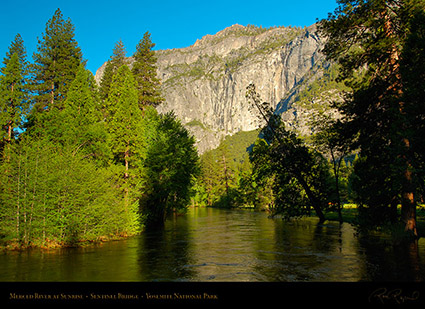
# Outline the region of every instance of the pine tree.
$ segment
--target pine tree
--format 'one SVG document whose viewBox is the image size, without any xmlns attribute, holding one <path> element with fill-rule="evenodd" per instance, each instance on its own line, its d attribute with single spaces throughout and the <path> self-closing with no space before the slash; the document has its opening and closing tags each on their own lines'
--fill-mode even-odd
<svg viewBox="0 0 425 309">
<path fill-rule="evenodd" d="M 134 54 L 134 62 L 132 70 L 136 80 L 138 92 L 138 98 L 139 106 L 142 108 L 149 105 L 156 106 L 163 102 L 160 91 L 160 81 L 157 75 L 157 69 L 156 65 L 157 59 L 154 51 L 152 50 L 155 45 L 151 40 L 150 33 L 146 32 L 136 47 L 136 51 Z"/>
<path fill-rule="evenodd" d="M 23 70 L 23 76 L 26 77 L 28 73 L 28 67 L 29 65 L 26 58 L 27 57 L 26 50 L 24 44 L 24 42 L 20 34 L 17 34 L 11 44 L 8 51 L 6 52 L 6 56 L 3 61 L 4 66 L 7 66 L 8 62 L 11 58 L 14 53 L 18 54 L 19 61 L 21 66 Z"/>
<path fill-rule="evenodd" d="M 126 51 L 122 40 L 120 40 L 114 45 L 113 52 L 105 67 L 100 86 L 99 92 L 102 100 L 106 100 L 108 97 L 113 77 L 117 72 L 120 67 L 126 63 Z"/>
<path fill-rule="evenodd" d="M 109 135 L 109 143 L 111 151 L 114 156 L 114 163 L 122 168 L 122 180 L 125 200 L 129 203 L 130 196 L 129 195 L 131 184 L 135 176 L 132 171 L 136 166 L 132 161 L 138 152 L 141 142 L 142 130 L 141 126 L 142 122 L 142 111 L 138 108 L 137 99 L 137 91 L 134 78 L 128 66 L 122 65 L 118 70 L 112 81 L 108 98 L 105 102 L 106 129 Z"/>
<path fill-rule="evenodd" d="M 94 158 L 101 164 L 106 164 L 109 152 L 106 142 L 107 136 L 105 128 L 102 122 L 103 118 L 97 87 L 92 73 L 86 69 L 81 64 L 75 79 L 70 86 L 64 105 L 64 109 L 58 114 L 58 118 L 55 122 L 57 123 L 52 134 L 56 135 L 59 142 L 64 145 L 69 144 L 73 146 L 75 150 L 81 152 L 86 156 Z"/>
<path fill-rule="evenodd" d="M 0 79 L 0 124 L 6 131 L 3 137 L 3 141 L 10 144 L 12 140 L 13 130 L 21 126 L 29 108 L 29 102 L 28 104 L 29 95 L 27 87 L 27 72 L 26 53 L 21 36 L 18 34 L 15 38 L 10 47 L 3 62 L 5 66 L 0 70 L 1 74 Z"/>
<path fill-rule="evenodd" d="M 34 107 L 36 113 L 44 110 L 50 110 L 55 107 L 62 109 L 70 85 L 76 75 L 79 66 L 82 62 L 82 53 L 80 48 L 74 37 L 74 27 L 69 19 L 65 21 L 61 11 L 57 9 L 52 18 L 47 22 L 45 30 L 42 40 L 39 39 L 37 50 L 33 55 L 34 63 L 32 67 L 32 72 L 33 76 L 32 85 L 37 93 L 35 100 L 36 103 Z"/>
<path fill-rule="evenodd" d="M 425 110 L 423 106 L 425 95 L 425 89 L 423 81 L 425 80 L 425 61 L 422 60 L 425 53 L 425 9 L 418 9 L 410 21 L 410 31 L 405 44 L 401 58 L 401 73 L 403 77 L 404 93 L 405 101 L 410 103 L 404 106 L 406 114 L 410 115 L 411 127 L 414 128 L 411 138 L 411 143 L 412 151 L 415 155 L 414 165 L 417 176 L 419 188 L 418 193 L 418 200 L 425 200 L 425 144 L 423 141 L 425 134 Z M 422 3 L 418 1 L 417 3 L 418 7 Z"/>
<path fill-rule="evenodd" d="M 413 57 L 406 58 L 404 53 L 406 44 L 417 29 L 412 26 L 412 20 L 423 14 L 425 8 L 424 1 L 360 0 L 338 0 L 339 5 L 334 14 L 330 14 L 328 19 L 321 22 L 320 27 L 324 35 L 329 38 L 325 45 L 324 52 L 328 58 L 340 64 L 340 76 L 352 89 L 352 93 L 340 107 L 341 113 L 345 115 L 347 120 L 345 130 L 359 136 L 353 146 L 361 149 L 361 154 L 371 167 L 373 161 L 381 160 L 382 153 L 388 155 L 383 172 L 374 174 L 378 179 L 374 179 L 375 183 L 380 182 L 390 182 L 393 189 L 373 205 L 367 205 L 374 208 L 393 208 L 391 204 L 402 203 L 402 218 L 409 232 L 416 234 L 416 213 L 418 172 L 415 150 L 416 128 L 412 125 L 417 115 L 411 112 L 416 103 L 407 96 L 406 81 L 410 80 L 410 72 L 403 70 L 407 67 L 418 67 Z M 365 175 L 365 181 L 371 181 L 371 179 Z M 374 190 L 369 190 L 369 194 L 374 194 Z"/>
<path fill-rule="evenodd" d="M 236 173 L 235 162 L 231 158 L 230 152 L 228 144 L 222 141 L 220 145 L 217 149 L 218 153 L 217 162 L 219 170 L 220 175 L 218 181 L 219 181 L 217 185 L 222 188 L 221 196 L 220 197 L 221 203 L 223 207 L 232 207 L 232 202 L 230 198 L 230 189 L 235 188 L 236 177 Z"/>
<path fill-rule="evenodd" d="M 1 69 L 3 74 L 0 78 L 1 88 L 1 120 L 2 126 L 6 128 L 6 133 L 3 139 L 8 143 L 10 143 L 12 139 L 12 130 L 20 121 L 20 109 L 22 99 L 23 101 L 22 82 L 22 77 L 18 57 L 15 52 L 5 68 Z"/>
<path fill-rule="evenodd" d="M 212 151 L 208 151 L 201 156 L 200 160 L 201 164 L 201 168 L 200 179 L 205 189 L 206 193 L 206 205 L 210 206 L 220 197 L 216 192 L 218 188 L 222 187 L 222 182 L 219 181 L 221 175 L 220 174 L 221 171 L 219 167 L 217 162 L 216 153 Z"/>
</svg>

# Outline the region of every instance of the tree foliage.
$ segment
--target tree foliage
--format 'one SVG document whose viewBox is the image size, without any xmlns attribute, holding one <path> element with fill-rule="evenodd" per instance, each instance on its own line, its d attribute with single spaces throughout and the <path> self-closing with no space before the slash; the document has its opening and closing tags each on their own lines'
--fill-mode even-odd
<svg viewBox="0 0 425 309">
<path fill-rule="evenodd" d="M 417 72 L 413 73 L 411 69 L 423 61 L 407 56 L 413 47 L 419 53 L 423 47 L 418 38 L 423 35 L 423 28 L 417 20 L 423 20 L 425 5 L 423 1 L 371 0 L 339 0 L 339 5 L 334 14 L 330 14 L 327 20 L 321 22 L 321 30 L 329 39 L 325 46 L 324 51 L 329 60 L 337 61 L 340 65 L 340 76 L 353 90 L 339 109 L 346 119 L 345 132 L 358 135 L 352 146 L 361 148 L 360 154 L 363 158 L 361 166 L 370 166 L 381 159 L 384 153 L 386 158 L 382 173 L 368 175 L 363 168 L 357 170 L 359 178 L 366 182 L 387 183 L 390 188 L 380 199 L 362 197 L 370 202 L 366 207 L 373 208 L 383 207 L 393 208 L 392 203 L 400 202 L 402 206 L 402 218 L 408 230 L 416 234 L 416 204 L 421 195 L 418 186 L 421 168 L 417 159 L 422 156 L 418 148 L 416 125 L 422 114 L 418 109 L 418 101 L 411 98 L 423 91 L 423 86 L 410 88 L 411 77 L 423 74 L 420 64 Z M 363 191 L 364 194 L 375 194 L 374 190 Z M 375 179 L 367 178 L 374 175 Z"/>
<path fill-rule="evenodd" d="M 252 183 L 252 167 L 249 160 L 249 149 L 255 141 L 259 132 L 258 130 L 247 132 L 239 132 L 231 136 L 228 136 L 221 141 L 219 146 L 215 149 L 210 150 L 201 155 L 200 160 L 201 171 L 198 179 L 197 198 L 196 203 L 200 205 L 229 208 L 234 207 L 256 207 L 260 208 L 264 206 L 260 201 L 260 193 L 256 191 L 259 187 Z M 256 194 L 256 193 L 258 193 L 258 200 Z"/>
<path fill-rule="evenodd" d="M 32 76 L 32 86 L 37 95 L 34 97 L 35 103 L 34 110 L 40 111 L 43 110 L 50 110 L 55 107 L 61 109 L 70 85 L 76 75 L 78 68 L 83 61 L 82 52 L 77 42 L 74 37 L 74 27 L 70 19 L 64 20 L 61 10 L 57 9 L 52 18 L 47 22 L 44 35 L 38 41 L 37 51 L 33 55 L 34 62 L 31 66 Z"/>
<path fill-rule="evenodd" d="M 136 80 L 138 92 L 138 101 L 141 108 L 149 105 L 152 106 L 156 106 L 163 102 L 160 91 L 160 81 L 157 75 L 157 69 L 156 65 L 157 59 L 155 55 L 155 51 L 152 50 L 155 45 L 151 40 L 150 33 L 146 32 L 136 47 L 136 51 L 133 56 L 134 60 L 132 71 Z"/>
<path fill-rule="evenodd" d="M 26 60 L 26 53 L 23 40 L 21 36 L 17 34 L 14 40 L 11 44 L 3 62 L 4 66 L 0 71 L 0 125 L 2 129 L 2 135 L 1 148 L 3 148 L 5 143 L 9 144 L 13 141 L 12 137 L 16 135 L 16 129 L 22 129 L 23 125 L 23 121 L 29 110 L 28 68 L 28 64 Z"/>
<path fill-rule="evenodd" d="M 100 92 L 100 96 L 102 100 L 106 100 L 108 97 L 113 77 L 121 66 L 125 65 L 126 50 L 122 40 L 115 43 L 112 54 L 110 58 L 107 62 L 103 73 L 99 91 Z"/>
<path fill-rule="evenodd" d="M 198 158 L 193 139 L 173 114 L 158 115 L 151 103 L 139 106 L 139 80 L 125 63 L 125 51 L 122 41 L 118 43 L 108 64 L 105 77 L 99 91 L 93 76 L 85 67 L 80 48 L 74 38 L 74 28 L 69 19 L 65 21 L 58 9 L 46 25 L 46 31 L 39 43 L 31 69 L 31 92 L 27 89 L 28 65 L 26 61 L 22 38 L 18 35 L 6 54 L 0 76 L 0 118 L 4 143 L 9 145 L 0 160 L 0 242 L 2 246 L 19 247 L 39 246 L 44 247 L 77 245 L 81 243 L 133 235 L 140 232 L 145 224 L 158 222 L 157 218 L 140 212 L 147 209 L 150 214 L 156 209 L 164 214 L 158 223 L 162 224 L 166 214 L 173 208 L 184 209 L 188 204 L 194 177 L 198 169 Z M 151 50 L 153 46 L 146 35 L 146 40 L 138 48 L 139 52 L 147 52 L 148 58 L 139 57 L 139 68 L 144 60 L 148 63 L 149 74 L 156 73 L 155 59 Z M 150 85 L 144 85 L 146 92 L 151 86 L 157 96 L 159 79 Z M 140 208 L 139 202 L 143 204 L 154 208 Z M 18 128 L 22 129 L 19 135 L 12 134 Z"/>
<path fill-rule="evenodd" d="M 135 232 L 138 227 L 133 225 L 132 229 L 123 221 L 121 212 L 123 203 L 116 191 L 110 184 L 109 178 L 110 174 L 105 170 L 97 169 L 93 162 L 84 158 L 71 147 L 58 147 L 44 139 L 33 140 L 25 139 L 13 147 L 13 151 L 9 162 L 2 165 L 1 180 L 2 186 L 0 198 L 2 202 L 1 215 L 1 235 L 8 241 L 13 241 L 22 246 L 54 246 L 73 245 L 81 241 L 91 241 L 96 240 L 100 237 L 114 237 L 124 233 Z M 4 172 L 4 167 L 10 170 L 8 176 Z"/>
<path fill-rule="evenodd" d="M 62 145 L 70 145 L 74 147 L 76 151 L 80 152 L 86 157 L 91 157 L 99 165 L 105 166 L 111 155 L 111 150 L 106 146 L 107 138 L 107 132 L 103 120 L 103 116 L 96 83 L 91 72 L 85 69 L 83 65 L 80 65 L 76 77 L 70 86 L 64 106 L 62 111 L 51 112 L 52 116 L 57 118 L 51 121 L 51 126 L 48 127 L 49 134 L 54 141 Z"/>
<path fill-rule="evenodd" d="M 160 115 L 146 152 L 146 156 L 143 163 L 144 175 L 143 197 L 140 201 L 140 207 L 148 225 L 163 225 L 166 216 L 174 209 L 179 210 L 184 209 L 189 203 L 191 192 L 191 187 L 198 172 L 199 172 L 198 157 L 194 139 L 182 125 L 173 113 Z"/>
<path fill-rule="evenodd" d="M 262 102 L 261 99 L 255 89 L 255 85 L 252 84 L 247 87 L 246 97 L 251 103 L 252 109 L 256 109 L 258 114 L 267 124 L 261 132 L 270 146 L 269 153 L 272 173 L 278 177 L 284 178 L 276 180 L 282 185 L 288 184 L 286 192 L 282 192 L 275 201 L 279 212 L 288 206 L 287 201 L 283 200 L 291 196 L 290 205 L 290 210 L 294 209 L 293 205 L 302 206 L 309 206 L 313 207 L 321 222 L 325 220 L 323 210 L 326 205 L 328 193 L 326 187 L 328 179 L 328 169 L 322 167 L 325 163 L 320 154 L 309 149 L 295 133 L 290 131 L 286 130 L 284 125 L 279 116 L 273 114 L 273 110 L 267 102 Z M 299 194 L 304 194 L 308 201 L 307 205 Z"/>
</svg>

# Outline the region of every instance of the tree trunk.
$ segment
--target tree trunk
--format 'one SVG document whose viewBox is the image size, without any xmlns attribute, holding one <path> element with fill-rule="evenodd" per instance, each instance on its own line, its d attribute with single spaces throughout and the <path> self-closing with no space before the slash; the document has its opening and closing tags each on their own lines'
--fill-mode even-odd
<svg viewBox="0 0 425 309">
<path fill-rule="evenodd" d="M 21 169 L 21 159 L 19 158 L 18 166 L 18 170 L 17 189 L 17 197 L 16 216 L 16 234 L 19 240 L 20 236 L 20 187 Z"/>
<path fill-rule="evenodd" d="M 342 156 L 338 162 L 337 162 L 334 154 L 332 150 L 331 153 L 333 164 L 333 168 L 335 180 L 335 186 L 337 197 L 337 209 L 339 221 L 341 224 L 343 221 L 342 217 L 341 200 L 339 186 L 339 176 L 340 166 L 343 159 L 343 157 Z"/>
<path fill-rule="evenodd" d="M 226 158 L 223 152 L 222 160 L 223 158 L 224 172 L 224 177 L 226 193 L 226 197 L 230 196 L 229 195 L 229 191 L 228 176 L 228 171 L 226 162 Z"/>
<path fill-rule="evenodd" d="M 125 212 L 127 213 L 129 202 L 129 188 L 128 184 L 129 172 L 128 174 L 129 168 L 129 146 L 127 146 L 124 156 L 125 164 L 125 172 L 124 176 L 125 184 L 124 194 Z"/>
<path fill-rule="evenodd" d="M 51 88 L 51 102 L 50 102 L 51 104 L 49 108 L 49 109 L 53 108 L 54 100 L 54 83 L 52 83 Z"/>
<path fill-rule="evenodd" d="M 415 187 L 413 182 L 412 171 L 412 166 L 408 156 L 410 149 L 410 142 L 408 137 L 404 136 L 402 139 L 402 145 L 399 156 L 403 159 L 405 169 L 402 176 L 401 201 L 402 206 L 401 213 L 401 217 L 405 224 L 405 231 L 411 233 L 417 238 L 416 221 L 416 204 L 414 196 Z M 405 115 L 403 97 L 403 83 L 400 72 L 400 66 L 399 62 L 400 56 L 400 51 L 394 43 L 389 57 L 389 61 L 391 70 L 390 74 L 395 76 L 395 81 L 391 84 L 387 90 L 395 92 L 399 100 L 398 104 L 398 108 L 401 116 Z M 385 20 L 384 29 L 386 36 L 389 38 L 397 39 L 395 29 L 397 28 L 393 24 L 390 16 L 391 12 L 388 10 L 382 15 Z M 404 118 L 400 129 L 404 132 L 408 132 L 404 126 L 406 125 L 406 121 Z"/>
<path fill-rule="evenodd" d="M 8 126 L 8 143 L 10 143 L 12 138 L 12 126 L 11 121 L 9 121 Z"/>
<path fill-rule="evenodd" d="M 326 219 L 323 213 L 321 204 L 319 200 L 311 190 L 309 186 L 299 170 L 296 166 L 293 166 L 292 172 L 295 177 L 299 182 L 305 191 L 316 213 L 319 218 L 319 223 L 323 223 Z M 279 143 L 283 144 L 282 140 L 279 135 L 277 135 L 273 127 L 270 123 L 270 116 L 272 115 L 267 116 L 267 111 L 264 110 L 264 104 L 265 103 L 261 104 L 261 100 L 258 94 L 255 89 L 255 84 L 250 84 L 247 89 L 246 97 L 252 100 L 259 111 L 263 119 L 264 119 L 268 126 L 272 131 L 274 136 L 278 139 Z M 287 151 L 284 148 L 283 151 Z"/>
<path fill-rule="evenodd" d="M 294 174 L 302 186 L 306 193 L 316 213 L 319 218 L 319 223 L 323 223 L 326 220 L 324 215 L 322 211 L 322 208 L 320 202 L 315 195 L 311 190 L 309 186 L 306 182 L 304 178 L 300 173 L 296 172 L 294 172 Z"/>
<path fill-rule="evenodd" d="M 54 81 L 52 81 L 51 88 L 51 100 L 50 104 L 51 103 L 50 107 L 47 108 L 49 109 L 53 108 L 54 100 L 54 96 L 55 86 Z M 54 59 L 53 62 L 53 70 L 57 70 L 55 68 L 56 63 L 56 59 Z"/>
<path fill-rule="evenodd" d="M 402 198 L 401 205 L 402 203 L 401 216 L 402 220 L 405 224 L 405 231 L 411 234 L 415 237 L 419 236 L 417 233 L 416 222 L 416 203 L 414 197 L 414 185 L 412 179 L 412 171 L 409 169 L 411 168 L 409 162 L 404 174 L 402 193 Z"/>
</svg>

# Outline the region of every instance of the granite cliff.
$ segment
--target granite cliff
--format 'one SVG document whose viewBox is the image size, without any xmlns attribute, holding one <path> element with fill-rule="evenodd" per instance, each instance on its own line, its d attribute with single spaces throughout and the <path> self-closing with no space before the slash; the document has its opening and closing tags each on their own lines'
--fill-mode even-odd
<svg viewBox="0 0 425 309">
<path fill-rule="evenodd" d="M 258 128 L 262 123 L 249 109 L 245 96 L 246 87 L 253 82 L 262 99 L 270 103 L 289 125 L 306 134 L 309 130 L 305 115 L 310 113 L 310 109 L 297 104 L 297 95 L 307 87 L 309 83 L 320 78 L 327 66 L 320 51 L 324 42 L 318 34 L 315 25 L 303 29 L 288 27 L 261 28 L 249 26 L 234 25 L 213 35 L 207 35 L 188 48 L 157 51 L 158 63 L 158 74 L 162 81 L 162 92 L 166 101 L 157 108 L 160 113 L 173 110 L 183 123 L 196 137 L 199 153 L 216 147 L 224 136 L 233 134 L 240 131 L 250 131 Z M 100 81 L 104 67 L 103 65 L 96 73 L 96 80 Z M 130 66 L 132 59 L 128 59 Z"/>
</svg>

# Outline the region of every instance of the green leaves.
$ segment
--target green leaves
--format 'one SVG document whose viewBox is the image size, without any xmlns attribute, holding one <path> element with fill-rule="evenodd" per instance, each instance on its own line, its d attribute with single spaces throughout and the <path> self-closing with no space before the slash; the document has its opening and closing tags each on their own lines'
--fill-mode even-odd
<svg viewBox="0 0 425 309">
<path fill-rule="evenodd" d="M 77 245 L 82 242 L 133 235 L 140 231 L 144 224 L 141 220 L 140 205 L 145 205 L 144 214 L 148 222 L 158 220 L 162 224 L 171 209 L 184 209 L 188 204 L 195 175 L 199 172 L 198 157 L 193 138 L 173 114 L 159 115 L 153 107 L 163 101 L 159 92 L 160 81 L 156 76 L 156 59 L 149 33 L 146 33 L 137 48 L 133 73 L 126 64 L 125 49 L 121 41 L 115 47 L 99 91 L 92 74 L 85 69 L 81 51 L 74 37 L 74 28 L 69 19 L 65 20 L 58 9 L 48 22 L 31 66 L 31 86 L 35 96 L 30 98 L 26 79 L 28 72 L 22 39 L 18 35 L 6 55 L 0 77 L 0 123 L 6 130 L 1 148 L 0 168 L 0 240 L 4 246 L 39 246 L 43 247 Z M 26 129 L 12 142 L 13 130 L 19 127 L 26 120 Z M 27 112 L 30 100 L 33 104 L 29 118 Z"/>
<path fill-rule="evenodd" d="M 251 84 L 247 88 L 246 96 L 252 107 L 256 111 L 259 118 L 264 120 L 266 125 L 261 132 L 268 146 L 262 145 L 262 149 L 266 151 L 265 155 L 269 155 L 268 159 L 270 163 L 269 175 L 276 177 L 274 191 L 276 197 L 274 202 L 276 206 L 275 213 L 288 213 L 287 208 L 301 214 L 305 206 L 313 207 L 322 223 L 325 219 L 323 212 L 328 193 L 326 189 L 327 175 L 327 167 L 322 163 L 326 163 L 317 152 L 311 151 L 295 133 L 286 129 L 280 115 L 275 115 L 269 103 L 265 102 L 261 102 L 261 98 L 255 89 L 255 85 Z M 308 205 L 304 200 L 301 195 L 305 195 L 308 199 Z M 283 188 L 290 190 L 281 194 Z M 288 215 L 293 216 L 290 212 Z M 286 199 L 292 196 L 289 200 Z"/>
<path fill-rule="evenodd" d="M 10 163 L 2 165 L 1 182 L 1 194 L 0 198 L 2 202 L 1 226 L 3 235 L 9 235 L 24 246 L 33 245 L 44 246 L 69 245 L 74 244 L 80 241 L 95 240 L 101 236 L 106 236 L 114 233 L 110 227 L 112 222 L 111 210 L 118 210 L 122 202 L 117 197 L 116 190 L 109 185 L 108 174 L 96 168 L 92 161 L 84 159 L 82 155 L 74 152 L 74 148 L 68 147 L 63 148 L 56 146 L 45 139 L 34 140 L 26 139 L 14 147 L 11 156 Z"/>
<path fill-rule="evenodd" d="M 138 145 L 142 143 L 141 136 L 143 128 L 141 126 L 143 115 L 137 104 L 137 90 L 135 84 L 134 78 L 130 70 L 127 66 L 123 65 L 118 70 L 112 81 L 108 98 L 104 104 L 104 110 L 105 124 L 108 135 L 108 142 L 113 154 L 115 158 L 115 162 L 124 162 L 128 171 L 128 165 L 131 161 L 134 154 L 138 153 Z"/>
<path fill-rule="evenodd" d="M 424 195 L 423 176 L 420 171 L 423 167 L 422 132 L 423 114 L 419 107 L 423 102 L 424 83 L 419 82 L 424 75 L 423 60 L 414 56 L 423 54 L 423 45 L 418 38 L 423 36 L 423 26 L 425 5 L 423 1 L 364 0 L 360 1 L 340 0 L 338 9 L 326 20 L 320 22 L 322 33 L 329 38 L 323 51 L 330 60 L 338 62 L 340 66 L 340 75 L 352 89 L 352 93 L 339 108 L 346 121 L 342 127 L 345 136 L 356 137 L 355 143 L 351 143 L 351 147 L 360 149 L 361 158 L 355 166 L 356 177 L 357 181 L 355 185 L 358 202 L 370 207 L 376 218 L 375 222 L 381 221 L 375 214 L 391 211 L 391 215 L 393 222 L 397 215 L 396 203 L 402 203 L 403 220 L 407 222 L 415 219 L 416 204 Z M 411 48 L 417 49 L 412 55 Z"/>
<path fill-rule="evenodd" d="M 160 115 L 151 141 L 148 145 L 146 152 L 146 157 L 143 163 L 144 184 L 143 193 L 143 197 L 140 201 L 141 209 L 147 219 L 145 224 L 158 225 L 162 225 L 167 214 L 173 209 L 183 209 L 188 205 L 194 178 L 197 174 L 199 170 L 198 161 L 198 155 L 194 144 L 194 140 L 173 113 L 168 114 Z"/>
</svg>

